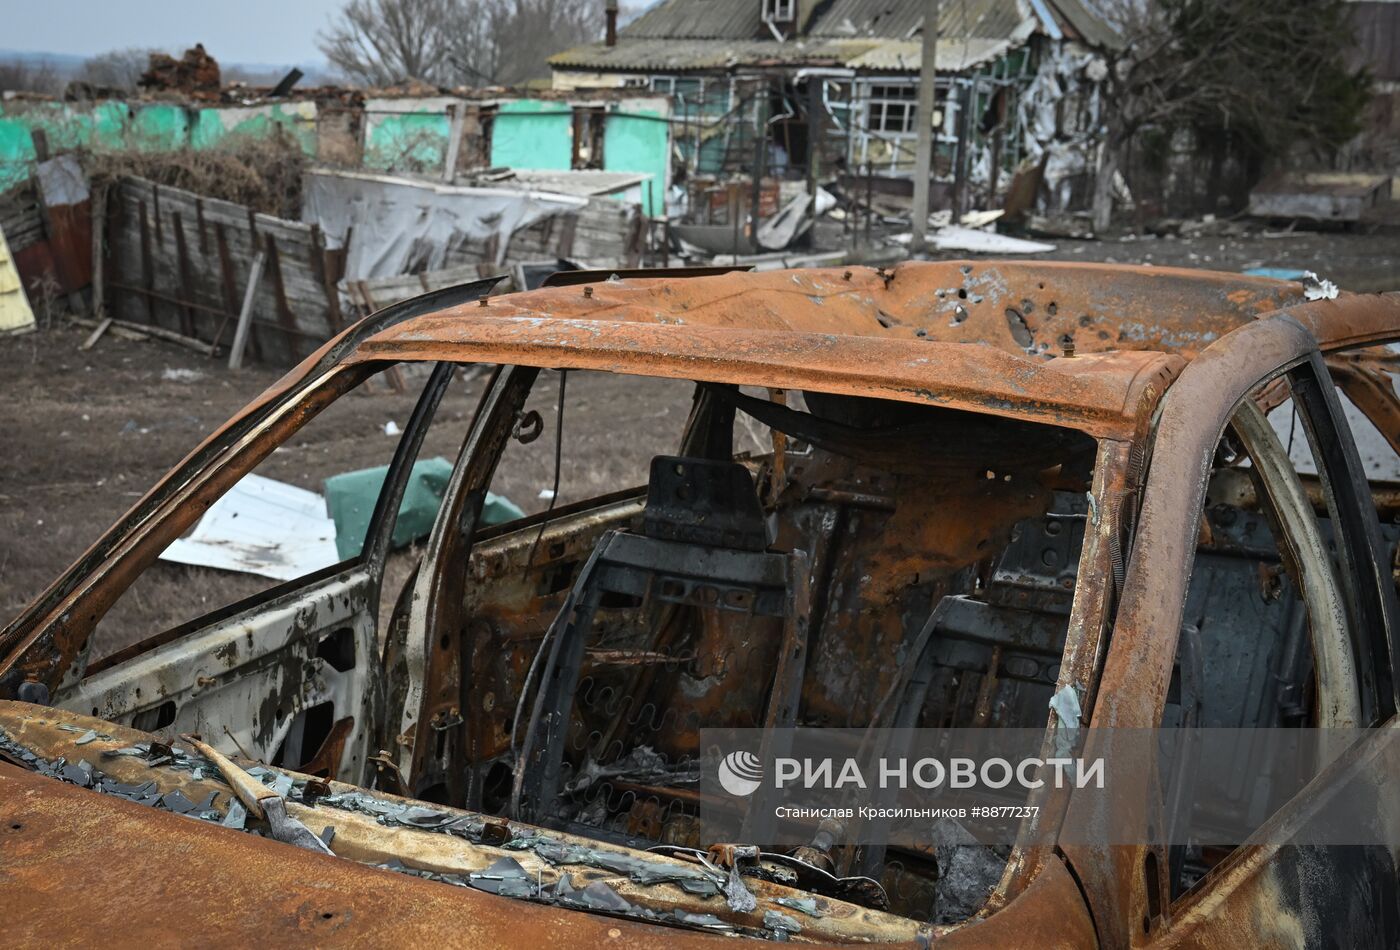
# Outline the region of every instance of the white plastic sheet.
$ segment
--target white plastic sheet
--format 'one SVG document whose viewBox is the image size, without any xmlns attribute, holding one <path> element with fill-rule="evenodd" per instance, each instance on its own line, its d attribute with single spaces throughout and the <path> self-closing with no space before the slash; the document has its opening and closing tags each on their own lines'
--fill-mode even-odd
<svg viewBox="0 0 1400 950">
<path fill-rule="evenodd" d="M 352 227 L 346 264 L 346 277 L 352 280 L 391 277 L 422 270 L 444 269 L 448 251 L 465 243 L 497 237 L 497 264 L 504 262 L 512 234 L 546 218 L 579 209 L 588 202 L 584 198 L 534 191 L 459 186 L 380 174 L 316 169 L 306 175 L 303 202 L 303 221 L 321 226 L 329 248 L 342 248 Z"/>
<path fill-rule="evenodd" d="M 338 563 L 335 523 L 327 515 L 324 498 L 320 494 L 250 473 L 211 506 L 188 537 L 174 541 L 159 559 L 182 564 L 248 573 L 279 580 L 291 580 Z"/>
</svg>

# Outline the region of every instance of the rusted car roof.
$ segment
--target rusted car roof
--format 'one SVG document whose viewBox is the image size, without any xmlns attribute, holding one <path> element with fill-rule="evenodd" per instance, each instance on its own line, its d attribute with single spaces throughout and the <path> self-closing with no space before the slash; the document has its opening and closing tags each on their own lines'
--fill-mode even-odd
<svg viewBox="0 0 1400 950">
<path fill-rule="evenodd" d="M 1187 358 L 1226 332 L 1260 314 L 1303 298 L 1300 284 L 1172 269 L 1120 268 L 1069 264 L 1035 265 L 919 262 L 886 269 L 859 268 L 721 275 L 680 281 L 666 278 L 617 280 L 579 287 L 548 287 L 424 314 L 389 327 L 361 343 L 351 360 L 388 359 L 510 363 L 640 374 L 782 388 L 807 388 L 867 397 L 931 403 L 1071 426 L 1101 437 L 1130 436 Z"/>
<path fill-rule="evenodd" d="M 817 390 L 855 396 L 927 403 L 1072 426 L 1098 436 L 1127 436 L 1134 430 L 1141 390 L 1153 380 L 1167 381 L 1181 364 L 1179 358 L 1140 352 L 1037 361 L 972 344 L 909 341 L 868 336 L 564 318 L 543 319 L 520 315 L 477 317 L 478 307 L 423 317 L 381 332 L 361 347 L 356 359 L 433 360 L 517 364 L 649 375 L 729 384 Z"/>
</svg>

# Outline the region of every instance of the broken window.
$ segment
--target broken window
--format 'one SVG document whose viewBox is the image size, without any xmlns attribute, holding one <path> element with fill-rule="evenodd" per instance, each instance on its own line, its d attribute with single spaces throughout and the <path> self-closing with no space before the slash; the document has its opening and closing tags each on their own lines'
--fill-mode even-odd
<svg viewBox="0 0 1400 950">
<path fill-rule="evenodd" d="M 606 111 L 603 107 L 590 107 L 576 106 L 573 111 L 572 120 L 572 166 L 575 170 L 590 169 L 600 169 L 604 167 L 604 151 Z"/>
<path fill-rule="evenodd" d="M 694 385 L 686 381 L 629 378 L 606 373 L 541 371 L 518 418 L 489 485 L 495 495 L 511 498 L 527 516 L 564 508 L 622 491 L 640 492 L 646 484 L 651 457 L 677 447 L 691 405 Z"/>
<path fill-rule="evenodd" d="M 698 729 L 760 725 L 781 706 L 792 724 L 843 727 L 889 724 L 891 715 L 916 725 L 1043 728 L 1063 652 L 1087 517 L 1095 442 L 1073 431 L 951 410 L 809 392 L 794 393 L 602 375 L 566 374 L 562 430 L 557 427 L 560 374 L 540 371 L 527 400 L 509 415 L 512 438 L 500 457 L 492 489 L 514 493 L 531 513 L 547 506 L 538 489 L 552 485 L 557 436 L 563 431 L 561 478 L 554 511 L 476 534 L 465 568 L 454 555 L 435 566 L 448 574 L 466 571 L 462 615 L 450 628 L 465 630 L 463 686 L 473 705 L 463 754 L 446 768 L 466 773 L 463 796 L 470 807 L 603 837 L 620 831 L 658 843 L 699 846 L 695 796 Z M 894 909 L 926 918 L 935 867 L 930 854 L 894 850 L 867 873 L 890 882 Z M 571 435 L 569 418 L 589 403 L 618 418 L 604 444 L 583 447 Z M 804 675 L 781 678 L 778 657 L 797 628 L 808 630 Z M 963 917 L 987 895 L 946 895 L 942 918 Z M 446 788 L 425 785 L 410 794 L 452 797 Z M 1008 851 L 987 849 L 985 862 L 999 869 Z M 594 455 L 593 468 L 577 463 L 580 448 Z M 798 575 L 813 594 L 794 599 Z"/>
<path fill-rule="evenodd" d="M 897 134 L 907 134 L 915 131 L 915 119 L 917 111 L 917 87 L 911 84 L 877 84 L 869 87 L 869 97 L 867 101 L 867 127 L 869 131 Z"/>
<path fill-rule="evenodd" d="M 329 406 L 236 483 L 127 588 L 95 628 L 92 660 L 97 661 L 154 636 L 198 629 L 218 617 L 241 613 L 312 576 L 360 556 L 383 478 L 430 368 L 419 364 L 380 372 Z M 407 494 L 416 511 L 406 512 L 395 533 L 406 544 L 410 534 L 425 534 L 436 511 L 431 502 L 441 491 L 451 467 L 446 458 L 455 448 L 448 426 L 439 427 L 416 469 Z M 364 438 L 366 431 L 384 432 L 378 444 Z M 465 410 L 459 405 L 449 412 L 461 421 Z M 396 562 L 392 574 L 403 574 Z"/>
<path fill-rule="evenodd" d="M 768 21 L 783 23 L 791 22 L 795 17 L 796 0 L 763 0 L 763 18 Z"/>
<path fill-rule="evenodd" d="M 1237 412 L 1215 455 L 1166 708 L 1163 714 L 1162 753 L 1169 763 L 1161 792 L 1170 824 L 1169 889 L 1173 900 L 1191 889 L 1232 850 L 1187 840 L 1238 840 L 1291 800 L 1305 780 L 1328 763 L 1338 750 L 1319 746 L 1311 755 L 1314 768 L 1300 776 L 1274 764 L 1272 729 L 1348 730 L 1366 726 L 1390 714 L 1389 658 L 1369 617 L 1377 590 L 1364 590 L 1367 571 L 1354 568 L 1356 535 L 1361 528 L 1354 515 L 1369 501 L 1356 498 L 1345 467 L 1318 463 L 1324 445 L 1336 444 L 1315 409 L 1295 404 L 1296 386 L 1315 388 L 1319 382 L 1306 365 L 1289 376 L 1261 386 Z M 1231 752 L 1252 780 L 1239 783 L 1235 769 L 1200 767 L 1198 729 L 1258 730 Z M 1387 552 L 1394 552 L 1400 529 L 1393 524 L 1380 528 Z"/>
</svg>

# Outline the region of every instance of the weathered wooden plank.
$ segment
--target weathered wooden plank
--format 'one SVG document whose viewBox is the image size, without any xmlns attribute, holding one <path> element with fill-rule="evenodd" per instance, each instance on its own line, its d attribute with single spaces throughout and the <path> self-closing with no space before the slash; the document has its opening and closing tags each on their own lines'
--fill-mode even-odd
<svg viewBox="0 0 1400 950">
<path fill-rule="evenodd" d="M 204 203 L 202 198 L 196 198 L 195 203 L 196 215 L 199 232 L 199 241 L 200 253 L 204 255 L 209 255 L 209 249 L 204 209 Z"/>
<path fill-rule="evenodd" d="M 142 273 L 145 289 L 149 292 L 154 290 L 154 264 L 152 258 L 149 223 L 146 204 L 143 200 L 139 205 L 140 237 L 142 260 Z M 155 324 L 156 318 L 154 299 L 146 295 L 145 300 L 148 319 L 150 323 Z"/>
<path fill-rule="evenodd" d="M 253 262 L 251 271 L 230 352 L 228 365 L 231 370 L 241 369 L 244 352 L 248 339 L 253 317 L 254 298 L 261 278 L 267 257 L 266 253 L 259 253 Z"/>
<path fill-rule="evenodd" d="M 193 311 L 187 303 L 194 300 L 194 291 L 192 285 L 189 256 L 187 250 L 182 220 L 178 213 L 172 213 L 172 227 L 176 244 L 177 266 L 182 299 L 186 304 L 182 309 L 182 333 L 191 337 L 195 336 Z"/>
</svg>

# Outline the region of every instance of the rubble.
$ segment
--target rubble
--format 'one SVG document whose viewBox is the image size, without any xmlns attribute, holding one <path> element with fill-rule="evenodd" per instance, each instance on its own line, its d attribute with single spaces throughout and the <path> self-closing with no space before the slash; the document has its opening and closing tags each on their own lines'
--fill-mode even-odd
<svg viewBox="0 0 1400 950">
<path fill-rule="evenodd" d="M 222 88 L 220 69 L 216 60 L 206 52 L 202 44 L 196 44 L 177 59 L 165 53 L 151 53 L 148 69 L 139 78 L 140 87 L 155 91 L 173 91 L 200 98 L 213 99 L 218 97 Z"/>
</svg>

